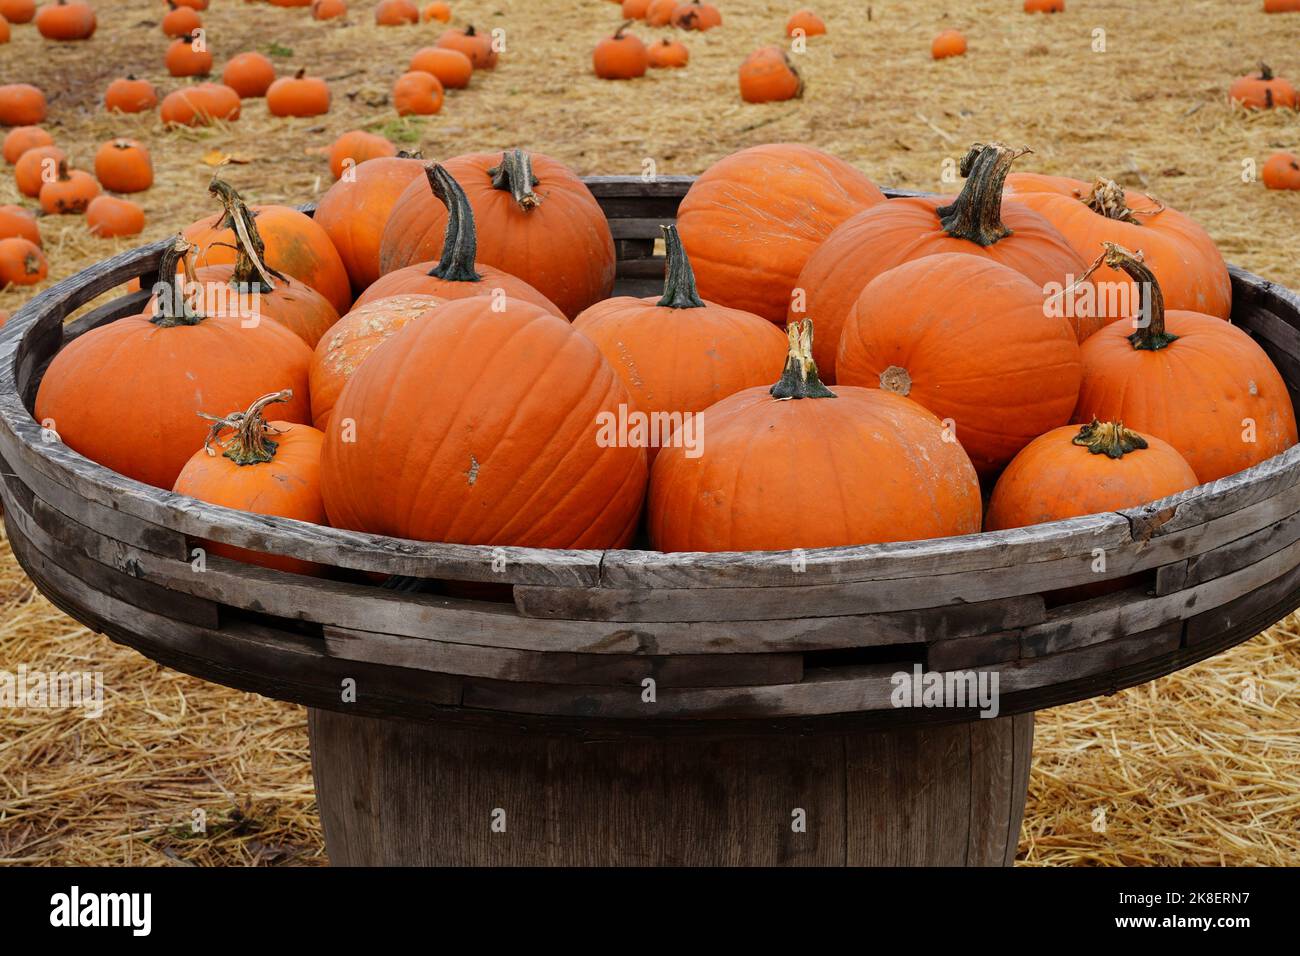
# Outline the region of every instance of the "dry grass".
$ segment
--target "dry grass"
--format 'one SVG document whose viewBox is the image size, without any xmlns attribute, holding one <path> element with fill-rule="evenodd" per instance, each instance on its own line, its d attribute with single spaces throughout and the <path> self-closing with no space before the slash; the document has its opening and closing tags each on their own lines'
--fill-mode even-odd
<svg viewBox="0 0 1300 956">
<path fill-rule="evenodd" d="M 1124 0 L 1072 0 L 1065 16 L 1026 17 L 1017 0 L 816 0 L 833 33 L 796 59 L 809 85 L 803 101 L 753 108 L 737 101 L 733 70 L 749 49 L 780 40 L 784 19 L 801 1 L 719 0 L 727 24 L 707 35 L 689 35 L 692 66 L 624 84 L 599 82 L 588 73 L 590 48 L 617 22 L 616 8 L 605 0 L 455 0 L 456 23 L 505 28 L 508 48 L 496 73 L 479 75 L 433 119 L 399 120 L 387 104 L 388 90 L 414 49 L 433 40 L 441 26 L 381 29 L 370 24 L 370 0 L 353 0 L 349 23 L 313 23 L 305 12 L 220 0 L 204 16 L 218 63 L 244 49 L 288 49 L 276 63 L 330 77 L 335 109 L 318 120 L 275 120 L 254 100 L 238 122 L 207 130 L 164 132 L 154 116 L 105 117 L 98 104 L 109 78 L 131 72 L 151 78 L 164 92 L 182 85 L 161 70 L 160 1 L 99 0 L 101 29 L 89 44 L 44 44 L 29 25 L 0 50 L 0 82 L 36 81 L 51 99 L 50 129 L 78 166 L 89 166 L 96 144 L 120 134 L 141 139 L 152 148 L 158 182 L 140 200 L 150 219 L 145 239 L 158 238 L 209 212 L 205 155 L 214 150 L 248 160 L 225 174 L 255 202 L 302 202 L 329 184 L 322 149 L 339 133 L 357 127 L 379 130 L 432 158 L 520 143 L 566 160 L 583 173 L 637 172 L 651 159 L 661 173 L 697 173 L 722 154 L 763 141 L 809 141 L 849 159 L 882 183 L 939 190 L 941 165 L 973 141 L 996 139 L 1035 147 L 1024 170 L 1116 177 L 1196 216 L 1231 260 L 1296 288 L 1300 195 L 1271 192 L 1242 180 L 1243 161 L 1300 146 L 1300 116 L 1286 111 L 1250 116 L 1224 103 L 1227 83 L 1263 57 L 1283 75 L 1300 76 L 1299 17 L 1265 17 L 1253 0 L 1195 0 L 1158 4 Z M 0 668 L 102 669 L 109 702 L 103 719 L 36 711 L 0 713 L 0 863 L 321 863 L 323 855 L 311 788 L 303 711 L 168 672 L 71 622 L 34 593 L 4 547 L 0 555 Z M 1292 617 L 1260 637 L 1215 659 L 1144 687 L 1040 714 L 1021 857 L 1031 864 L 1300 864 L 1299 638 Z M 91 239 L 77 217 L 50 217 L 41 223 L 54 281 L 135 243 Z M 947 26 L 965 31 L 970 55 L 936 64 L 928 58 L 929 39 Z M 32 290 L 0 291 L 0 308 L 15 309 Z M 0 204 L 20 199 L 6 174 L 0 177 Z M 195 808 L 207 811 L 207 835 L 190 833 Z M 1095 29 L 1105 29 L 1107 52 L 1093 52 Z"/>
</svg>

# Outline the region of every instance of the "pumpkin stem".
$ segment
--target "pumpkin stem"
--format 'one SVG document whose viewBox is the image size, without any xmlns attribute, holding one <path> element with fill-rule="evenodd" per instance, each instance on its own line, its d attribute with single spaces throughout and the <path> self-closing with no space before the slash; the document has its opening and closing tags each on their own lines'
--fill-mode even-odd
<svg viewBox="0 0 1300 956">
<path fill-rule="evenodd" d="M 205 451 L 214 458 L 217 453 L 212 446 L 217 443 L 223 450 L 223 455 L 240 466 L 271 462 L 279 444 L 268 436 L 283 433 L 268 424 L 261 412 L 267 405 L 292 399 L 294 392 L 289 388 L 278 392 L 265 395 L 253 402 L 246 411 L 231 413 L 223 418 L 199 411 L 198 416 L 213 422 L 204 444 Z M 233 435 L 224 442 L 218 441 L 220 434 L 227 429 L 235 431 Z"/>
<path fill-rule="evenodd" d="M 236 264 L 229 283 L 256 293 L 271 293 L 275 288 L 273 277 L 285 281 L 285 276 L 265 263 L 265 245 L 254 221 L 255 214 L 249 209 L 235 189 L 221 179 L 214 177 L 209 186 L 209 191 L 222 204 L 224 214 L 217 228 L 231 228 L 235 234 Z"/>
<path fill-rule="evenodd" d="M 780 380 L 770 388 L 770 393 L 778 400 L 813 398 L 833 398 L 837 396 L 820 381 L 812 352 L 813 327 L 811 319 L 804 319 L 787 325 L 789 348 L 786 364 Z"/>
<path fill-rule="evenodd" d="M 534 193 L 532 187 L 539 185 L 539 181 L 533 173 L 531 156 L 520 148 L 503 152 L 501 163 L 488 170 L 494 189 L 509 191 L 522 209 L 527 210 L 538 207 L 543 199 Z"/>
<path fill-rule="evenodd" d="M 423 160 L 422 151 L 417 149 L 412 151 L 402 150 L 398 151 L 395 158 L 404 159 L 410 159 Z"/>
<path fill-rule="evenodd" d="M 158 269 L 158 280 L 154 288 L 155 295 L 154 314 L 149 321 L 162 328 L 184 325 L 192 326 L 198 324 L 205 317 L 192 308 L 188 301 L 184 291 L 188 277 L 192 275 L 188 254 L 194 248 L 182 234 L 178 234 L 172 246 L 162 252 Z M 184 277 L 178 272 L 177 265 L 184 265 Z"/>
<path fill-rule="evenodd" d="M 664 293 L 657 306 L 678 309 L 703 308 L 705 303 L 698 294 L 693 269 L 680 239 L 676 225 L 661 226 L 665 237 L 666 255 L 667 260 Z"/>
<path fill-rule="evenodd" d="M 1140 216 L 1154 216 L 1165 210 L 1164 204 L 1155 200 L 1157 209 L 1137 211 L 1127 207 L 1125 190 L 1112 180 L 1099 177 L 1094 183 L 1088 196 L 1081 199 L 1092 211 L 1109 219 L 1141 225 Z"/>
<path fill-rule="evenodd" d="M 1112 242 L 1103 242 L 1105 265 L 1124 271 L 1138 286 L 1140 303 L 1138 314 L 1141 320 L 1139 328 L 1127 338 L 1135 349 L 1156 351 L 1166 347 L 1179 337 L 1165 331 L 1165 309 L 1162 291 L 1152 271 L 1146 266 L 1141 252 L 1134 253 Z"/>
<path fill-rule="evenodd" d="M 1274 73 L 1268 65 L 1261 60 L 1259 64 L 1260 70 L 1260 74 L 1259 79 L 1263 81 L 1270 81 L 1274 79 Z"/>
<path fill-rule="evenodd" d="M 1087 448 L 1091 454 L 1104 454 L 1113 459 L 1119 459 L 1133 451 L 1148 448 L 1148 443 L 1140 434 L 1123 426 L 1122 422 L 1102 422 L 1094 418 L 1090 424 L 1082 426 L 1078 434 L 1072 439 L 1072 443 Z"/>
<path fill-rule="evenodd" d="M 962 159 L 960 170 L 966 181 L 960 193 L 952 203 L 937 209 L 937 214 L 946 233 L 950 236 L 974 242 L 983 247 L 991 246 L 1013 233 L 1001 220 L 1002 193 L 1005 180 L 1016 158 L 1033 151 L 1027 146 L 1016 150 L 1002 144 L 985 144 L 975 143 Z"/>
<path fill-rule="evenodd" d="M 448 219 L 441 258 L 428 275 L 449 281 L 462 282 L 477 282 L 483 279 L 475 269 L 477 244 L 473 212 L 465 193 L 448 171 L 440 164 L 425 165 L 426 176 L 434 194 L 448 209 Z"/>
<path fill-rule="evenodd" d="M 620 40 L 624 38 L 624 32 L 636 21 L 629 19 L 622 22 L 613 35 L 612 38 L 616 40 Z"/>
</svg>

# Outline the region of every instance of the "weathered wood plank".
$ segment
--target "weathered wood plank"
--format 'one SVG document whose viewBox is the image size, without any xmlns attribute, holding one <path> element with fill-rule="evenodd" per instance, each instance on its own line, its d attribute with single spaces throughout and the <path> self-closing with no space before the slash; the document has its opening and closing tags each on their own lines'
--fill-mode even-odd
<svg viewBox="0 0 1300 956">
<path fill-rule="evenodd" d="M 659 175 L 647 179 L 634 175 L 620 176 L 591 176 L 583 177 L 583 181 L 598 201 L 608 197 L 652 197 L 663 196 L 679 198 L 685 195 L 694 181 L 695 176 Z"/>
<path fill-rule="evenodd" d="M 1006 851 L 1002 863 L 1005 867 L 1013 865 L 1016 857 L 1026 801 L 1032 760 L 1032 751 L 1034 732 L 1034 712 L 1016 714 L 1011 719 L 1013 723 L 1012 780 L 1010 788 L 1013 800 L 1011 811 L 1008 816 L 1007 836 L 1005 841 Z"/>
<path fill-rule="evenodd" d="M 657 239 L 663 236 L 662 225 L 673 223 L 671 218 L 649 217 L 611 219 L 609 225 L 614 239 L 641 238 Z"/>
</svg>

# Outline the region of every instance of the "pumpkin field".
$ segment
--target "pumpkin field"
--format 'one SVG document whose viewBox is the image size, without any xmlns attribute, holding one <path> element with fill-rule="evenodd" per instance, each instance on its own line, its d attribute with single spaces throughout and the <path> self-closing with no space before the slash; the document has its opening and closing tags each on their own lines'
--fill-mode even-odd
<svg viewBox="0 0 1300 956">
<path fill-rule="evenodd" d="M 116 254 L 165 239 L 152 322 L 164 332 L 245 308 L 233 299 L 185 301 L 187 278 L 225 295 L 227 279 L 263 290 L 268 323 L 191 347 L 217 381 L 200 409 L 179 401 L 130 442 L 124 419 L 145 414 L 139 376 L 102 373 L 136 319 L 114 321 L 74 339 L 50 362 L 30 410 L 76 452 L 136 481 L 218 505 L 412 541 L 566 549 L 762 552 L 974 535 L 1123 510 L 1238 474 L 1296 446 L 1288 384 L 1253 338 L 1230 323 L 1228 263 L 1294 291 L 1300 280 L 1300 96 L 1300 5 L 1280 0 L 714 0 L 713 4 L 631 0 L 0 0 L 0 318 L 8 320 L 36 295 Z M 191 677 L 94 632 L 44 598 L 3 538 L 0 542 L 0 671 L 103 672 L 104 714 L 91 720 L 74 710 L 0 709 L 0 865 L 326 865 L 304 707 Z M 1032 768 L 1015 863 L 1032 866 L 1300 866 L 1300 616 L 1293 612 L 1252 639 L 1162 677 L 1035 712 Z M 503 327 L 567 361 L 563 377 L 539 359 L 493 386 L 497 403 L 573 398 L 574 414 L 510 434 L 517 471 L 505 478 L 468 453 L 437 492 L 391 448 L 423 448 L 430 410 L 473 399 L 502 367 Z M 715 460 L 704 473 L 688 450 L 579 447 L 575 424 L 622 401 L 659 402 L 658 375 L 688 408 L 720 407 L 704 440 Z M 706 174 L 659 239 L 612 238 L 581 176 L 682 177 Z M 1136 333 L 1117 311 L 1041 323 L 1046 287 L 1105 280 L 1144 291 Z M 785 426 L 835 444 L 838 453 L 789 475 L 775 468 L 757 491 L 741 478 L 768 433 Z M 1170 396 L 1141 395 L 1139 365 L 1181 340 L 1215 357 L 1187 366 L 1164 433 L 1140 417 Z M 667 260 L 662 299 L 609 300 L 616 259 L 638 242 Z M 677 339 L 634 329 L 685 309 L 729 343 L 724 370 L 711 349 L 692 366 Z M 566 209 L 547 235 L 521 239 L 488 215 L 495 202 Z M 211 554 L 311 581 L 325 565 L 210 541 Z M 250 475 L 272 465 L 313 475 L 315 498 L 251 490 Z M 958 335 L 954 304 L 970 301 L 988 313 L 929 358 L 898 344 Z M 1109 600 L 1136 576 L 1057 590 L 1050 601 Z M 759 276 L 749 271 L 750 233 L 789 230 Z M 497 584 L 463 580 L 439 592 L 455 603 L 502 601 Z M 565 509 L 520 517 L 517 488 L 534 482 Z M 1208 411 L 1219 373 L 1249 377 L 1218 421 Z M 503 289 L 517 315 L 488 323 L 488 295 L 468 283 Z M 937 213 L 947 233 L 918 254 L 909 243 Z M 734 490 L 733 513 L 710 518 L 711 484 Z M 369 416 L 385 424 L 336 443 L 330 430 Z M 472 511 L 454 495 L 496 490 L 501 499 Z M 629 348 L 641 348 L 626 385 L 613 370 Z M 1261 429 L 1246 451 L 1235 440 L 1243 415 Z M 313 234 L 288 207 L 320 203 Z M 354 591 L 384 577 L 348 564 Z M 74 319 L 128 291 L 121 286 L 77 310 Z M 356 181 L 374 192 L 370 207 L 342 187 Z M 881 189 L 948 197 L 885 199 Z M 1110 476 L 1137 458 L 1118 493 Z M 741 181 L 743 201 L 713 198 Z M 916 453 L 894 456 L 903 433 Z"/>
</svg>

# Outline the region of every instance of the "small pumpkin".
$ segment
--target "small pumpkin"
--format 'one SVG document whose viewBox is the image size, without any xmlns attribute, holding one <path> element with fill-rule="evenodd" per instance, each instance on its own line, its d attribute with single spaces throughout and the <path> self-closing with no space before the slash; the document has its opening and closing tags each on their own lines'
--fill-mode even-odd
<svg viewBox="0 0 1300 956">
<path fill-rule="evenodd" d="M 177 77 L 205 76 L 211 73 L 213 61 L 213 55 L 206 45 L 206 40 L 200 32 L 175 39 L 167 48 L 164 59 L 164 64 L 171 75 Z"/>
<path fill-rule="evenodd" d="M 960 445 L 946 439 L 941 421 L 913 401 L 879 389 L 840 387 L 833 392 L 820 381 L 812 354 L 812 322 L 804 320 L 789 327 L 789 352 L 784 372 L 775 386 L 744 389 L 701 412 L 704 440 L 693 458 L 686 447 L 664 447 L 655 459 L 648 500 L 647 526 L 653 547 L 666 552 L 812 549 L 977 533 L 981 523 L 981 497 L 978 476 Z"/>
<path fill-rule="evenodd" d="M 1264 0 L 1263 12 L 1270 13 L 1293 12 L 1300 12 L 1300 0 Z"/>
<path fill-rule="evenodd" d="M 425 72 L 434 75 L 445 89 L 460 89 L 468 86 L 473 72 L 473 64 L 465 54 L 457 50 L 440 47 L 423 47 L 413 56 L 407 70 L 413 72 Z"/>
<path fill-rule="evenodd" d="M 310 7 L 313 18 L 318 21 L 323 21 L 340 18 L 346 16 L 348 12 L 347 3 L 343 0 L 313 0 Z"/>
<path fill-rule="evenodd" d="M 128 200 L 106 195 L 99 195 L 90 201 L 86 208 L 86 220 L 88 229 L 92 235 L 102 238 L 113 238 L 139 235 L 143 231 L 145 224 L 145 216 L 143 210 L 135 203 Z"/>
<path fill-rule="evenodd" d="M 464 30 L 452 28 L 443 32 L 435 42 L 435 46 L 457 50 L 469 57 L 475 69 L 494 69 L 497 63 L 498 55 L 493 45 L 491 37 L 477 32 L 473 26 L 469 25 Z"/>
<path fill-rule="evenodd" d="M 428 3 L 423 9 L 421 13 L 421 20 L 426 21 L 437 20 L 444 23 L 449 22 L 451 17 L 451 10 L 449 5 L 441 0 L 434 0 L 434 2 Z"/>
<path fill-rule="evenodd" d="M 0 85 L 0 126 L 22 126 L 37 125 L 45 120 L 47 111 L 46 100 L 41 90 L 31 84 L 20 83 L 16 84 Z"/>
<path fill-rule="evenodd" d="M 171 92 L 163 100 L 160 107 L 160 118 L 164 125 L 206 126 L 217 120 L 233 121 L 239 118 L 241 107 L 240 95 L 226 84 L 212 83 L 200 83 Z"/>
<path fill-rule="evenodd" d="M 1122 421 L 1139 431 L 1165 440 L 1185 456 L 1201 483 L 1217 480 L 1274 456 L 1297 443 L 1297 426 L 1287 386 L 1260 346 L 1245 331 L 1218 318 L 1190 311 L 1166 311 L 1160 285 L 1141 257 L 1113 243 L 1105 243 L 1105 264 L 1123 270 L 1141 291 L 1140 323 L 1111 323 L 1082 344 L 1083 380 L 1074 421 Z"/>
<path fill-rule="evenodd" d="M 125 113 L 136 113 L 151 109 L 158 105 L 158 95 L 154 85 L 147 80 L 137 79 L 133 74 L 125 77 L 114 79 L 107 87 L 105 93 L 105 109 Z"/>
<path fill-rule="evenodd" d="M 97 150 L 94 160 L 95 176 L 104 187 L 114 192 L 125 193 L 139 192 L 150 188 L 153 182 L 153 167 L 148 149 L 138 141 L 122 138 L 118 138 L 105 143 Z"/>
<path fill-rule="evenodd" d="M 66 154 L 57 146 L 50 145 L 36 147 L 26 150 L 19 158 L 14 167 L 14 175 L 16 186 L 23 195 L 33 198 L 37 198 L 44 183 L 57 177 L 59 163 L 66 160 Z"/>
<path fill-rule="evenodd" d="M 31 211 L 22 206 L 6 204 L 0 206 L 0 239 L 18 237 L 26 239 L 39 247 L 42 244 L 36 217 Z"/>
<path fill-rule="evenodd" d="M 299 69 L 293 77 L 281 77 L 271 84 L 266 93 L 267 108 L 271 115 L 279 117 L 312 117 L 329 112 L 331 98 L 328 85 L 323 78 L 306 76 L 306 69 Z"/>
<path fill-rule="evenodd" d="M 651 0 L 622 0 L 621 7 L 621 13 L 625 20 L 645 20 Z"/>
<path fill-rule="evenodd" d="M 374 22 L 380 26 L 398 26 L 418 23 L 420 19 L 419 10 L 411 0 L 380 0 L 374 11 Z"/>
<path fill-rule="evenodd" d="M 932 58 L 936 60 L 963 55 L 967 52 L 967 40 L 960 31 L 953 29 L 941 31 L 932 41 L 931 50 Z"/>
<path fill-rule="evenodd" d="M 670 18 L 670 24 L 678 29 L 706 31 L 722 24 L 722 16 L 717 7 L 712 4 L 695 0 L 688 2 L 679 2 L 674 8 Z"/>
<path fill-rule="evenodd" d="M 787 100 L 801 97 L 804 91 L 804 82 L 783 48 L 771 45 L 759 49 L 750 54 L 739 68 L 739 81 L 741 97 L 745 102 L 758 103 Z"/>
<path fill-rule="evenodd" d="M 393 89 L 393 103 L 398 115 L 432 115 L 440 112 L 444 99 L 443 86 L 437 77 L 431 73 L 422 71 L 410 71 L 403 74 L 395 81 Z"/>
<path fill-rule="evenodd" d="M 0 238 L 0 290 L 10 285 L 21 286 L 33 285 L 45 279 L 48 273 L 48 263 L 41 249 L 34 243 L 23 237 Z"/>
<path fill-rule="evenodd" d="M 1278 152 L 1269 157 L 1261 171 L 1261 179 L 1267 189 L 1294 190 L 1300 189 L 1300 160 L 1294 154 L 1287 152 Z"/>
<path fill-rule="evenodd" d="M 234 90 L 242 98 L 258 98 L 266 96 L 267 92 L 276 79 L 275 67 L 269 58 L 255 50 L 238 54 L 227 61 L 222 73 L 222 83 Z"/>
<path fill-rule="evenodd" d="M 4 44 L 10 42 L 11 38 L 11 30 L 9 21 L 0 14 L 0 44 Z"/>
<path fill-rule="evenodd" d="M 208 9 L 209 4 L 209 0 L 173 0 L 179 6 L 184 6 L 200 12 Z"/>
<path fill-rule="evenodd" d="M 77 337 L 56 354 L 40 384 L 35 403 L 36 420 L 50 423 L 64 444 L 88 458 L 123 475 L 165 489 L 171 489 L 185 464 L 203 443 L 208 428 L 198 414 L 210 408 L 245 408 L 259 396 L 286 386 L 296 395 L 281 411 L 286 422 L 309 422 L 306 392 L 310 350 L 291 332 L 272 322 L 245 324 L 246 315 L 208 317 L 196 313 L 185 304 L 177 271 L 189 246 L 181 237 L 164 254 L 159 271 L 162 282 L 155 311 L 114 321 Z"/>
<path fill-rule="evenodd" d="M 96 15 L 94 9 L 87 3 L 76 0 L 56 0 L 41 7 L 35 15 L 35 24 L 41 35 L 48 39 L 58 41 L 76 41 L 89 39 L 96 30 Z"/>
<path fill-rule="evenodd" d="M 416 188 L 429 190 L 448 209 L 440 260 L 419 262 L 384 274 L 366 289 L 356 300 L 356 307 L 391 295 L 426 294 L 448 299 L 487 296 L 505 296 L 534 304 L 559 317 L 564 315 L 545 295 L 520 278 L 477 260 L 478 235 L 473 211 L 463 189 L 445 166 L 434 164 L 424 167 L 425 182 L 413 181 L 404 191 L 385 230 L 386 239 L 395 219 Z"/>
<path fill-rule="evenodd" d="M 628 79 L 644 76 L 649 66 L 649 56 L 644 43 L 634 35 L 625 33 L 626 28 L 633 22 L 629 19 L 619 26 L 613 35 L 600 41 L 595 48 L 593 54 L 593 69 L 597 77 L 604 79 Z"/>
<path fill-rule="evenodd" d="M 91 200 L 100 193 L 100 188 L 94 177 L 86 171 L 70 168 L 65 160 L 58 162 L 56 178 L 43 183 L 38 195 L 42 209 L 48 214 L 83 214 Z"/>
<path fill-rule="evenodd" d="M 203 415 L 212 424 L 202 447 L 189 458 L 175 480 L 172 491 L 209 503 L 250 513 L 322 524 L 327 523 L 320 490 L 320 459 L 324 435 L 312 426 L 288 421 L 267 421 L 264 413 L 269 404 L 289 402 L 294 396 L 291 388 L 261 396 L 244 410 L 223 416 Z M 244 549 L 212 541 L 202 542 L 210 554 L 298 575 L 319 575 L 325 570 L 318 565 L 302 560 Z"/>
<path fill-rule="evenodd" d="M 1059 13 L 1065 11 L 1065 0 L 1024 0 L 1023 9 L 1025 13 Z"/>
<path fill-rule="evenodd" d="M 1082 366 L 1074 329 L 1063 316 L 1044 316 L 1042 289 L 1016 270 L 985 258 L 962 253 L 943 253 L 912 260 L 878 275 L 861 291 L 845 322 L 837 350 L 836 375 L 839 384 L 884 389 L 912 399 L 952 425 L 952 431 L 981 475 L 992 475 L 1038 435 L 1069 422 L 1079 396 Z"/>
<path fill-rule="evenodd" d="M 161 29 L 165 35 L 173 38 L 187 36 L 202 27 L 202 21 L 198 14 L 193 8 L 186 6 L 179 6 L 172 0 L 168 1 L 169 10 L 161 20 Z"/>
<path fill-rule="evenodd" d="M 1295 109 L 1300 105 L 1300 99 L 1295 88 L 1290 81 L 1276 76 L 1268 65 L 1261 61 L 1259 73 L 1244 76 L 1234 81 L 1229 88 L 1229 98 L 1248 109 L 1270 109 L 1276 107 Z"/>
<path fill-rule="evenodd" d="M 339 179 L 347 169 L 355 170 L 360 164 L 373 159 L 396 156 L 397 152 L 396 146 L 384 136 L 360 130 L 353 130 L 339 136 L 331 146 L 329 153 L 329 165 L 335 180 Z"/>
<path fill-rule="evenodd" d="M 648 57 L 648 63 L 651 68 L 682 68 L 687 66 L 689 61 L 689 51 L 684 43 L 665 37 L 650 46 L 647 51 Z"/>
<path fill-rule="evenodd" d="M 798 274 L 815 249 L 847 218 L 885 200 L 883 193 L 863 173 L 834 156 L 803 144 L 769 144 L 741 150 L 715 163 L 692 184 L 678 210 L 677 224 L 704 299 L 757 314 L 784 325 Z M 833 336 L 838 343 L 838 326 Z"/>
<path fill-rule="evenodd" d="M 1199 483 L 1190 465 L 1175 448 L 1155 436 L 1134 431 L 1117 422 L 1094 421 L 1084 425 L 1067 425 L 1052 430 L 1031 441 L 1009 464 L 994 487 L 985 520 L 986 531 L 1013 529 L 1052 521 L 1131 508 L 1178 493 Z"/>
<path fill-rule="evenodd" d="M 4 137 L 2 152 L 4 160 L 11 165 L 15 164 L 22 155 L 27 150 L 41 146 L 53 145 L 54 141 L 51 135 L 45 130 L 38 126 L 19 126 L 10 130 Z"/>
<path fill-rule="evenodd" d="M 804 8 L 795 12 L 788 20 L 786 26 L 786 35 L 792 37 L 800 33 L 806 37 L 824 35 L 828 32 L 824 22 L 812 9 Z"/>
<path fill-rule="evenodd" d="M 646 7 L 643 18 L 648 26 L 661 27 L 668 26 L 671 22 L 673 14 L 680 0 L 650 0 Z"/>
<path fill-rule="evenodd" d="M 0 16 L 2 16 L 12 24 L 24 24 L 30 22 L 36 14 L 36 0 L 0 0 Z"/>
</svg>

